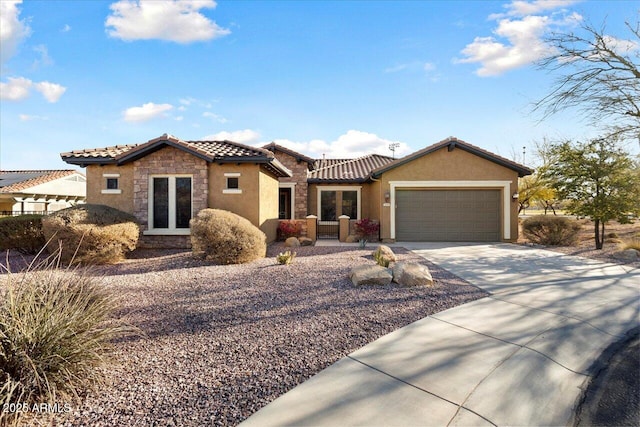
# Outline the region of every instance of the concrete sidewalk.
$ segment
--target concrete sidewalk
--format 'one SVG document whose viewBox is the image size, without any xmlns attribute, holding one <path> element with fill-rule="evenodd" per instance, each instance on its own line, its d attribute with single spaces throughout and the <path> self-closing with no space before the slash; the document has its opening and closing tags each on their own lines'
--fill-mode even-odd
<svg viewBox="0 0 640 427">
<path fill-rule="evenodd" d="M 605 348 L 639 323 L 640 303 L 640 271 L 548 251 L 507 244 L 412 244 L 403 245 L 473 284 L 491 292 L 491 296 L 430 316 L 391 333 L 352 353 L 263 408 L 244 422 L 244 426 L 319 425 L 409 425 L 432 426 L 459 425 L 566 425 L 571 422 L 582 387 L 588 382 L 591 366 Z"/>
</svg>

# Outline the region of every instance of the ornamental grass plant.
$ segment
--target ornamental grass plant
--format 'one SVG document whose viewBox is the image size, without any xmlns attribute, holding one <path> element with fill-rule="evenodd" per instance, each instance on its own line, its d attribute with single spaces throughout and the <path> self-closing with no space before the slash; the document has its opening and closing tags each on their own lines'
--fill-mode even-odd
<svg viewBox="0 0 640 427">
<path fill-rule="evenodd" d="M 0 425 L 17 424 L 23 416 L 33 416 L 32 405 L 47 405 L 70 409 L 70 403 L 76 401 L 81 392 L 104 382 L 104 373 L 101 368 L 108 362 L 112 339 L 134 333 L 135 329 L 114 321 L 113 316 L 119 304 L 117 298 L 94 278 L 85 274 L 80 270 L 60 269 L 60 250 L 53 255 L 40 263 L 33 262 L 25 272 L 12 273 L 8 264 L 0 278 L 0 405 L 4 410 L 0 414 Z"/>
</svg>

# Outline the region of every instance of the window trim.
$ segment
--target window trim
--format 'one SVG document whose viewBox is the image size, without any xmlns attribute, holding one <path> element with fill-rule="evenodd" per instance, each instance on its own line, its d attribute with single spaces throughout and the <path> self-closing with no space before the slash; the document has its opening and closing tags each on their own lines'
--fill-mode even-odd
<svg viewBox="0 0 640 427">
<path fill-rule="evenodd" d="M 226 172 L 228 173 L 224 173 L 225 180 L 226 180 L 225 184 L 227 188 L 222 189 L 222 193 L 225 194 L 242 194 L 242 190 L 240 187 L 240 182 L 239 177 L 241 177 L 241 173 L 235 172 Z M 238 182 L 238 187 L 236 188 L 229 188 L 229 178 L 236 178 Z"/>
<path fill-rule="evenodd" d="M 194 179 L 192 174 L 150 174 L 148 177 L 148 190 L 147 217 L 148 221 L 147 230 L 143 230 L 143 235 L 190 235 L 190 228 L 176 228 L 176 178 L 191 178 L 191 216 L 193 219 L 193 195 L 194 197 L 193 189 Z M 168 178 L 169 228 L 153 228 L 154 219 L 153 212 L 153 182 L 154 178 Z"/>
<path fill-rule="evenodd" d="M 362 208 L 361 194 L 362 186 L 317 186 L 317 203 L 316 210 L 319 222 L 319 223 L 324 224 L 337 224 L 339 220 L 333 221 L 320 221 L 321 215 L 321 192 L 326 191 L 357 191 L 357 218 L 349 218 L 352 219 L 359 220 L 362 216 L 361 208 Z M 338 217 L 341 215 L 337 215 Z"/>
<path fill-rule="evenodd" d="M 121 188 L 120 187 L 120 174 L 118 173 L 104 173 L 103 175 L 102 173 L 103 181 L 103 185 L 106 187 L 101 190 L 101 194 L 121 194 L 122 192 Z M 107 180 L 110 179 L 115 179 L 113 178 L 117 179 L 117 183 L 118 187 L 117 189 L 110 189 L 106 188 L 107 186 Z"/>
<path fill-rule="evenodd" d="M 291 189 L 290 206 L 291 219 L 295 219 L 296 215 L 295 214 L 295 193 L 296 183 L 294 182 L 279 182 L 279 189 L 283 188 L 287 188 Z"/>
</svg>

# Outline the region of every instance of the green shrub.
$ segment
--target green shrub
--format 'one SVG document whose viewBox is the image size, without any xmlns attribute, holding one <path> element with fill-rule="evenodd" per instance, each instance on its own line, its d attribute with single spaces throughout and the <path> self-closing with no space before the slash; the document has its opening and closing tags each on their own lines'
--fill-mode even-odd
<svg viewBox="0 0 640 427">
<path fill-rule="evenodd" d="M 4 275 L 3 286 L 0 292 L 0 385 L 0 406 L 11 403 L 63 405 L 78 397 L 79 392 L 102 383 L 104 378 L 101 368 L 108 360 L 111 339 L 133 333 L 133 328 L 115 324 L 111 317 L 118 306 L 116 298 L 90 277 L 73 271 L 56 269 L 57 258 L 20 273 L 9 273 Z M 0 412 L 0 425 L 19 422 L 20 413 Z"/>
<path fill-rule="evenodd" d="M 42 230 L 42 215 L 22 215 L 20 216 L 0 218 L 0 250 L 14 249 L 23 254 L 36 254 L 41 250 L 45 243 L 45 239 Z"/>
<path fill-rule="evenodd" d="M 134 216 L 110 207 L 102 205 L 85 204 L 58 211 L 43 219 L 42 224 L 44 235 L 49 243 L 48 247 L 50 252 L 57 250 L 59 245 L 62 249 L 61 260 L 66 263 L 72 262 L 76 263 L 97 264 L 114 263 L 124 258 L 126 253 L 135 249 L 139 235 L 139 227 Z"/>
<path fill-rule="evenodd" d="M 553 216 L 539 215 L 528 218 L 523 221 L 523 233 L 527 239 L 534 243 L 553 246 L 566 246 L 574 244 L 577 240 L 581 225 L 575 221 L 565 217 Z"/>
<path fill-rule="evenodd" d="M 284 265 L 288 265 L 292 263 L 295 258 L 297 254 L 296 252 L 292 252 L 288 250 L 283 253 L 279 253 L 276 257 L 276 262 L 277 260 L 278 264 Z"/>
<path fill-rule="evenodd" d="M 377 251 L 373 254 L 374 259 L 378 265 L 382 266 L 383 267 L 388 268 L 390 264 L 390 259 L 384 256 L 381 252 Z"/>
<path fill-rule="evenodd" d="M 266 235 L 246 219 L 228 211 L 213 209 L 203 209 L 190 221 L 192 249 L 194 256 L 212 261 L 219 264 L 237 264 L 249 262 L 266 256 Z"/>
</svg>

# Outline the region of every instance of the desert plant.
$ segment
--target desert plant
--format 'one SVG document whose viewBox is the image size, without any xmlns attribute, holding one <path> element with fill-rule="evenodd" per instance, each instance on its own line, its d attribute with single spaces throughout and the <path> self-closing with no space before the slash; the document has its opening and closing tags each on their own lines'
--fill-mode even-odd
<svg viewBox="0 0 640 427">
<path fill-rule="evenodd" d="M 556 246 L 560 245 L 565 246 L 573 244 L 577 241 L 578 235 L 581 225 L 575 221 L 565 217 L 539 215 L 525 219 L 522 224 L 523 228 L 523 233 L 527 239 L 534 243 L 545 245 Z"/>
<path fill-rule="evenodd" d="M 58 211 L 43 219 L 42 224 L 44 236 L 50 242 L 48 246 L 50 251 L 56 251 L 60 244 L 62 248 L 61 261 L 67 263 L 72 262 L 88 264 L 98 264 L 113 263 L 123 259 L 126 253 L 135 249 L 138 241 L 139 233 L 139 227 L 134 216 L 111 207 L 100 205 L 85 204 Z"/>
<path fill-rule="evenodd" d="M 279 239 L 284 240 L 290 237 L 299 237 L 301 233 L 302 229 L 302 225 L 300 222 L 293 220 L 286 220 L 284 221 L 280 221 L 278 225 L 278 231 Z"/>
<path fill-rule="evenodd" d="M 23 254 L 36 254 L 44 246 L 45 240 L 42 230 L 42 215 L 20 215 L 20 216 L 0 218 L 0 250 L 14 249 Z"/>
<path fill-rule="evenodd" d="M 628 240 L 623 240 L 621 244 L 621 248 L 622 250 L 633 249 L 640 251 L 640 237 L 635 237 Z"/>
<path fill-rule="evenodd" d="M 277 255 L 276 258 L 277 263 L 281 265 L 288 265 L 292 263 L 295 258 L 297 254 L 296 252 L 292 252 L 288 250 L 283 253 L 282 252 Z"/>
<path fill-rule="evenodd" d="M 379 223 L 368 218 L 364 218 L 355 222 L 354 226 L 356 233 L 361 240 L 371 236 L 377 236 L 379 229 Z"/>
<path fill-rule="evenodd" d="M 118 306 L 118 302 L 115 296 L 90 277 L 77 271 L 56 269 L 58 259 L 54 258 L 28 268 L 25 272 L 4 274 L 5 284 L 0 295 L 0 384 L 0 406 L 18 403 L 29 405 L 37 404 L 62 405 L 68 406 L 71 399 L 77 398 L 80 391 L 90 389 L 103 382 L 104 373 L 100 368 L 108 361 L 111 340 L 134 332 L 133 328 L 117 324 L 111 318 Z M 0 425 L 18 422 L 23 412 L 1 411 L 0 416 Z"/>
<path fill-rule="evenodd" d="M 266 235 L 246 219 L 229 211 L 214 209 L 203 209 L 190 221 L 192 249 L 194 256 L 212 261 L 221 264 L 237 264 L 249 262 L 266 256 Z"/>
<path fill-rule="evenodd" d="M 377 251 L 373 253 L 373 257 L 377 264 L 383 267 L 388 268 L 390 264 L 390 259 L 385 256 L 381 251 Z"/>
</svg>

